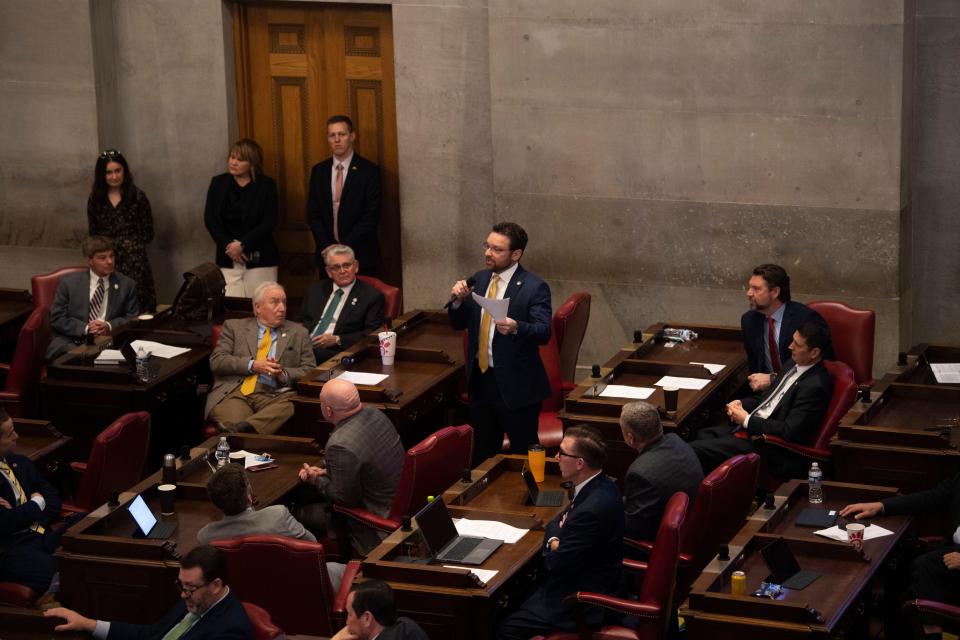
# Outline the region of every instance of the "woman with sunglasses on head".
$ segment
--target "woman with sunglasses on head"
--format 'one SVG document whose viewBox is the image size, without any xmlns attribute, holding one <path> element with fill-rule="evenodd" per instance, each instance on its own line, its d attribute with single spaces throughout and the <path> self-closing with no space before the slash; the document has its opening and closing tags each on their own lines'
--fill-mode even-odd
<svg viewBox="0 0 960 640">
<path fill-rule="evenodd" d="M 117 271 L 133 279 L 137 284 L 139 307 L 142 313 L 152 313 L 157 305 L 154 281 L 145 246 L 154 239 L 151 207 L 146 195 L 135 184 L 127 162 L 121 153 L 111 148 L 101 153 L 96 161 L 94 181 L 87 205 L 89 235 L 106 236 L 113 241 Z"/>
<path fill-rule="evenodd" d="M 244 138 L 234 143 L 229 150 L 227 162 L 228 171 L 213 178 L 208 190 L 205 211 L 205 224 L 216 245 L 216 262 L 223 272 L 227 296 L 250 297 L 260 283 L 277 280 L 279 252 L 272 236 L 277 218 L 277 190 L 275 181 L 262 172 L 262 149 L 254 140 Z"/>
</svg>

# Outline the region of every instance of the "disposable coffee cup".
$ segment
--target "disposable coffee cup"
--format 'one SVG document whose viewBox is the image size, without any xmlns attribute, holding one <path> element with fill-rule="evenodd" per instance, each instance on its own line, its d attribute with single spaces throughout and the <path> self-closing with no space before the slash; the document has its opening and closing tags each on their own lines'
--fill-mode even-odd
<svg viewBox="0 0 960 640">
<path fill-rule="evenodd" d="M 385 331 L 378 334 L 379 339 L 380 351 L 383 365 L 393 365 L 396 353 L 396 348 L 397 334 L 392 331 Z"/>
<path fill-rule="evenodd" d="M 678 406 L 679 388 L 675 387 L 663 387 L 664 403 L 664 407 L 667 412 L 675 412 Z"/>
<path fill-rule="evenodd" d="M 857 543 L 863 543 L 865 527 L 863 524 L 853 523 L 846 524 L 846 530 L 849 542 L 856 544 Z"/>
<path fill-rule="evenodd" d="M 231 452 L 229 455 L 229 461 L 232 463 L 244 465 L 245 463 L 245 454 L 241 452 Z"/>
<path fill-rule="evenodd" d="M 538 444 L 528 446 L 528 465 L 535 481 L 538 483 L 544 482 L 545 476 L 545 450 L 543 446 Z"/>
<path fill-rule="evenodd" d="M 160 499 L 161 511 L 161 515 L 173 515 L 175 512 L 175 497 L 176 485 L 172 484 L 162 484 L 157 487 Z"/>
</svg>

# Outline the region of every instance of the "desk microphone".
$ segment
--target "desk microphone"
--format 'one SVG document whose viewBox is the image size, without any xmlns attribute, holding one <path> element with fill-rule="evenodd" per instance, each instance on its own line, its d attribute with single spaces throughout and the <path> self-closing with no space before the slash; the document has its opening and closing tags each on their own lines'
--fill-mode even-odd
<svg viewBox="0 0 960 640">
<path fill-rule="evenodd" d="M 465 281 L 468 288 L 472 289 L 476 283 L 476 279 L 473 275 L 469 277 L 467 277 Z M 453 303 L 457 301 L 457 296 L 451 295 L 449 301 L 444 305 L 444 309 L 449 309 Z"/>
</svg>

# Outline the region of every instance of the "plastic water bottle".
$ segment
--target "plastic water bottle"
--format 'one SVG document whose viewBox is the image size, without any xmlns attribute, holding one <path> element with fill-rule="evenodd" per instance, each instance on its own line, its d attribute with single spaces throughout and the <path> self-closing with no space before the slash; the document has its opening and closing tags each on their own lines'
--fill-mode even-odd
<svg viewBox="0 0 960 640">
<path fill-rule="evenodd" d="M 149 380 L 149 372 L 148 361 L 149 355 L 141 345 L 136 354 L 136 375 L 138 380 L 145 382 Z"/>
<path fill-rule="evenodd" d="M 221 436 L 220 440 L 215 452 L 216 459 L 218 468 L 225 466 L 229 462 L 230 447 L 226 436 Z"/>
<path fill-rule="evenodd" d="M 813 462 L 808 473 L 808 501 L 812 504 L 821 504 L 823 501 L 822 478 L 822 472 L 817 462 Z"/>
</svg>

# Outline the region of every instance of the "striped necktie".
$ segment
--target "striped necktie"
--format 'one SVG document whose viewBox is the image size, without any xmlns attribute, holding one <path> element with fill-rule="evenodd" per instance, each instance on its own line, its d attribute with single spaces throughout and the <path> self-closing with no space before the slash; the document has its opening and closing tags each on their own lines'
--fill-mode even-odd
<svg viewBox="0 0 960 640">
<path fill-rule="evenodd" d="M 0 471 L 6 478 L 12 487 L 17 501 L 18 506 L 27 503 L 27 497 L 24 491 L 12 469 L 5 460 L 0 461 Z M 43 526 L 36 522 L 28 528 L 42 535 L 45 530 Z"/>
<path fill-rule="evenodd" d="M 100 314 L 104 298 L 105 292 L 104 278 L 100 277 L 94 293 L 90 300 L 88 321 L 93 321 L 98 319 Z"/>
</svg>

